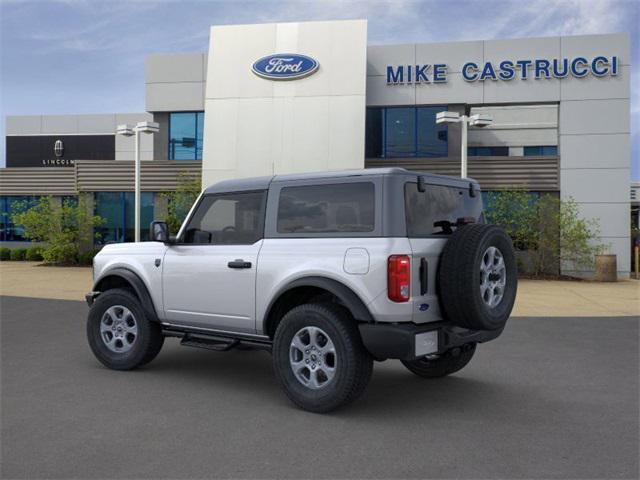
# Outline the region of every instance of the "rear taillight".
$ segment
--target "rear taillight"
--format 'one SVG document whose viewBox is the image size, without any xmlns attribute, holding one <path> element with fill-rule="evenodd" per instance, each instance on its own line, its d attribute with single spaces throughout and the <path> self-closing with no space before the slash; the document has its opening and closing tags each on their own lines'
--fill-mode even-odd
<svg viewBox="0 0 640 480">
<path fill-rule="evenodd" d="M 406 255 L 393 255 L 388 258 L 388 298 L 395 302 L 407 302 L 410 297 L 410 257 Z"/>
</svg>

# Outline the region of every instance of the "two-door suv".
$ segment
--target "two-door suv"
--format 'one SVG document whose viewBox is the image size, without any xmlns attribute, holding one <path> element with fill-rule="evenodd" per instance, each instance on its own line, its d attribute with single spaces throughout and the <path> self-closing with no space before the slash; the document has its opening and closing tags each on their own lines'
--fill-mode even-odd
<svg viewBox="0 0 640 480">
<path fill-rule="evenodd" d="M 414 374 L 428 378 L 445 376 L 463 368 L 473 357 L 477 344 L 499 337 L 511 312 L 517 290 L 516 265 L 511 240 L 500 227 L 484 224 L 480 187 L 474 180 L 424 174 L 393 168 L 275 176 L 224 181 L 204 189 L 175 238 L 170 238 L 165 222 L 152 222 L 149 242 L 106 245 L 94 259 L 94 290 L 86 296 L 90 307 L 87 326 L 88 341 L 97 359 L 110 368 L 127 371 L 150 362 L 160 351 L 165 337 L 178 337 L 183 345 L 222 351 L 236 347 L 265 349 L 272 352 L 274 371 L 289 398 L 301 408 L 321 413 L 355 400 L 364 391 L 370 379 L 374 360 L 399 359 Z"/>
</svg>

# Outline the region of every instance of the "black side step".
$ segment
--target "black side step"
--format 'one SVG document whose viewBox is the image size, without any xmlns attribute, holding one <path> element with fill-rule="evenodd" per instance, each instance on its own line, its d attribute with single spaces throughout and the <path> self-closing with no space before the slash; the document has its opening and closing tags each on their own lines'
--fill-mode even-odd
<svg viewBox="0 0 640 480">
<path fill-rule="evenodd" d="M 181 345 L 218 351 L 226 351 L 235 347 L 240 343 L 238 339 L 234 339 L 219 337 L 208 337 L 191 334 L 185 334 L 182 338 Z"/>
</svg>

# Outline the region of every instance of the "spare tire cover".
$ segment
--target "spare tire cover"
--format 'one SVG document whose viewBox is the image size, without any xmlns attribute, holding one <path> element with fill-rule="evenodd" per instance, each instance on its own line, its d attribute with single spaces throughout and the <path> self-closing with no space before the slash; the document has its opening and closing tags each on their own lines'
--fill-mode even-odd
<svg viewBox="0 0 640 480">
<path fill-rule="evenodd" d="M 494 225 L 474 224 L 458 228 L 451 236 L 442 252 L 438 268 L 438 292 L 442 311 L 446 319 L 456 325 L 470 329 L 483 330 L 494 330 L 503 328 L 513 308 L 517 287 L 517 272 L 514 249 L 511 240 L 502 228 Z"/>
</svg>

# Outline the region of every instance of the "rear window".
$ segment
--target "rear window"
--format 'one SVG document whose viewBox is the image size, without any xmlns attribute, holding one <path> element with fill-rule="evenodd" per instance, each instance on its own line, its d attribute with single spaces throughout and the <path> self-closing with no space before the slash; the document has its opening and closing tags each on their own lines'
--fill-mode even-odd
<svg viewBox="0 0 640 480">
<path fill-rule="evenodd" d="M 407 227 L 407 233 L 409 237 L 417 237 L 433 235 L 442 235 L 448 229 L 435 225 L 440 222 L 449 222 L 454 225 L 459 217 L 473 217 L 477 220 L 481 212 L 481 205 L 480 194 L 473 198 L 469 196 L 467 189 L 427 184 L 425 192 L 418 192 L 417 183 L 406 183 L 405 188 L 405 211 Z"/>
<path fill-rule="evenodd" d="M 370 182 L 349 183 L 287 187 L 281 189 L 278 207 L 277 228 L 278 233 L 333 233 L 370 232 L 374 230 L 374 184 Z"/>
</svg>

